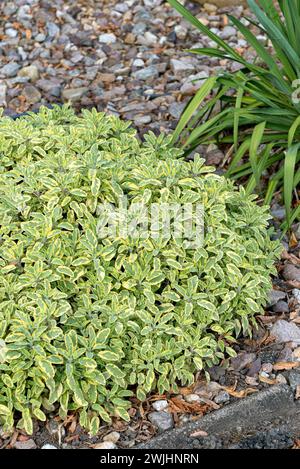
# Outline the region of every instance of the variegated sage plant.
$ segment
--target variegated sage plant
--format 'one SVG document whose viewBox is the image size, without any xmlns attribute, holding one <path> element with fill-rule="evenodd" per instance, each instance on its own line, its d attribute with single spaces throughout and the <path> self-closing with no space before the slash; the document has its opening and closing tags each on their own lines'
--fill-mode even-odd
<svg viewBox="0 0 300 469">
<path fill-rule="evenodd" d="M 18 426 L 32 434 L 34 417 L 44 422 L 48 411 L 57 412 L 63 420 L 69 412 L 78 411 L 81 425 L 95 435 L 101 421 L 109 422 L 112 415 L 129 420 L 130 395 L 142 400 L 155 388 L 160 393 L 177 389 L 178 384 L 192 384 L 196 371 L 216 364 L 225 357 L 234 355 L 231 342 L 242 332 L 248 334 L 255 321 L 255 314 L 262 312 L 271 286 L 270 275 L 275 273 L 274 262 L 280 252 L 279 243 L 271 240 L 267 232 L 268 218 L 267 208 L 258 206 L 242 189 L 235 188 L 231 181 L 217 175 L 196 155 L 193 161 L 184 161 L 181 150 L 170 147 L 170 138 L 149 133 L 141 144 L 129 122 L 94 111 L 84 111 L 78 117 L 67 107 L 50 109 L 42 108 L 39 113 L 12 120 L 5 116 L 0 120 L 0 420 L 5 428 L 11 428 L 18 418 Z M 97 234 L 98 214 L 97 207 L 104 202 L 115 204 L 122 194 L 133 200 L 146 200 L 147 204 L 163 201 L 180 203 L 201 202 L 204 207 L 204 245 L 193 250 L 174 238 L 138 239 L 108 236 L 100 239 Z"/>
</svg>

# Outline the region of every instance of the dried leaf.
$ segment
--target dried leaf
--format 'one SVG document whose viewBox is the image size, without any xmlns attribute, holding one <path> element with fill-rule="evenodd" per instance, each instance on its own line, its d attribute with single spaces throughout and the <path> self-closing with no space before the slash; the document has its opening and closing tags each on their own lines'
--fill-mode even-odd
<svg viewBox="0 0 300 469">
<path fill-rule="evenodd" d="M 296 439 L 294 443 L 294 447 L 293 445 L 292 449 L 300 449 L 300 439 Z"/>
<path fill-rule="evenodd" d="M 267 384 L 272 385 L 278 384 L 278 381 L 276 379 L 272 379 L 259 375 L 259 381 Z"/>
<path fill-rule="evenodd" d="M 200 437 L 204 437 L 208 436 L 208 433 L 207 432 L 202 430 L 197 430 L 199 431 L 196 431 L 191 434 L 190 433 L 190 437 L 194 437 L 195 438 Z"/>
<path fill-rule="evenodd" d="M 197 402 L 193 403 L 189 403 L 184 400 L 177 397 L 174 397 L 170 399 L 169 406 L 169 412 L 172 413 L 195 413 L 203 415 L 211 406 L 212 405 L 206 404 L 208 403 L 201 404 Z M 216 405 L 215 403 L 212 404 Z"/>
<path fill-rule="evenodd" d="M 288 370 L 299 367 L 300 366 L 300 362 L 290 362 L 280 361 L 282 362 L 277 362 L 277 363 L 273 365 L 273 369 L 277 371 L 282 370 Z"/>
<path fill-rule="evenodd" d="M 251 394 L 258 391 L 257 389 L 251 388 L 247 388 L 243 390 L 238 391 L 234 390 L 236 389 L 236 382 L 235 385 L 231 387 L 223 387 L 221 388 L 228 392 L 231 396 L 238 398 L 243 398 L 250 394 Z"/>
<path fill-rule="evenodd" d="M 281 258 L 284 260 L 289 260 L 292 264 L 299 265 L 300 263 L 300 259 L 296 256 L 293 254 L 288 253 L 285 249 L 282 253 Z"/>
<path fill-rule="evenodd" d="M 296 400 L 300 399 L 300 385 L 297 385 L 296 390 L 295 398 Z"/>
<path fill-rule="evenodd" d="M 296 247 L 298 245 L 298 241 L 294 233 L 292 231 L 289 241 L 289 247 L 292 248 Z"/>
</svg>

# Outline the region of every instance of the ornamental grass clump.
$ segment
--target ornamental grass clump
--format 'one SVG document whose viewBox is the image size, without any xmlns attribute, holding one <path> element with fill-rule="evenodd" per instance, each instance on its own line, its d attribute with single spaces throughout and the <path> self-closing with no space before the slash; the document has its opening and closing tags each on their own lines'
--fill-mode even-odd
<svg viewBox="0 0 300 469">
<path fill-rule="evenodd" d="M 271 286 L 270 275 L 275 273 L 274 262 L 279 253 L 279 242 L 271 241 L 267 232 L 268 218 L 267 209 L 256 204 L 230 181 L 217 175 L 196 155 L 193 161 L 184 161 L 181 150 L 170 147 L 170 137 L 146 135 L 144 143 L 139 142 L 130 123 L 94 111 L 84 111 L 78 117 L 67 107 L 50 109 L 42 108 L 39 113 L 12 120 L 5 116 L 0 120 L 0 422 L 8 429 L 16 423 L 30 434 L 33 429 L 32 419 L 46 420 L 47 412 L 57 412 L 62 420 L 71 412 L 78 412 L 81 425 L 95 435 L 101 421 L 109 422 L 113 415 L 129 420 L 130 395 L 143 401 L 151 390 L 176 391 L 178 384 L 191 384 L 196 371 L 216 364 L 225 357 L 233 355 L 232 342 L 241 332 L 249 334 L 257 313 L 262 312 Z M 106 202 L 115 207 L 124 195 L 130 203 L 142 201 L 147 207 L 154 203 L 202 203 L 204 208 L 204 240 L 202 246 L 192 247 L 182 239 L 171 236 L 141 237 L 114 235 L 108 231 L 105 237 L 99 235 L 99 224 L 106 224 L 100 208 Z"/>
</svg>

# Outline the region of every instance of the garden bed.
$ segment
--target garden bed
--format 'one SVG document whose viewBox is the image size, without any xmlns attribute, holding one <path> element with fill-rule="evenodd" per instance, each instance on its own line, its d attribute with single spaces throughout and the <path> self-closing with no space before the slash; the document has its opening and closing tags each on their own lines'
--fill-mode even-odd
<svg viewBox="0 0 300 469">
<path fill-rule="evenodd" d="M 11 114 L 36 109 L 42 103 L 47 104 L 70 99 L 77 108 L 95 106 L 101 110 L 133 120 L 142 135 L 146 130 L 169 131 L 174 127 L 181 111 L 195 88 L 191 84 L 189 77 L 193 70 L 202 72 L 202 78 L 218 67 L 227 67 L 227 62 L 183 56 L 182 48 L 194 44 L 198 33 L 191 30 L 171 8 L 160 2 L 145 1 L 143 6 L 131 1 L 116 4 L 111 16 L 111 3 L 102 10 L 102 2 L 97 2 L 99 9 L 94 13 L 89 6 L 82 6 L 80 13 L 75 5 L 64 7 L 59 1 L 49 8 L 47 1 L 41 10 L 34 1 L 31 11 L 8 6 L 4 12 L 7 23 L 14 22 L 13 28 L 2 23 L 4 41 L 1 45 L 8 57 L 17 46 L 24 50 L 17 53 L 15 71 L 1 71 L 2 101 L 8 105 L 4 113 Z M 292 447 L 300 436 L 298 421 L 300 388 L 300 317 L 300 271 L 299 267 L 300 233 L 299 226 L 294 226 L 294 235 L 283 240 L 285 250 L 278 266 L 278 276 L 273 279 L 274 290 L 265 316 L 259 317 L 259 326 L 252 339 L 241 339 L 235 346 L 237 356 L 209 370 L 212 382 L 208 384 L 200 372 L 194 385 L 174 393 L 150 395 L 143 404 L 133 398 L 130 410 L 131 420 L 128 424 L 116 418 L 111 425 L 102 425 L 97 437 L 90 437 L 80 426 L 76 415 L 71 415 L 63 421 L 50 413 L 45 424 L 35 422 L 34 432 L 31 438 L 18 429 L 11 434 L 0 433 L 0 447 L 24 449 L 51 445 L 56 448 L 139 447 L 221 447 Z M 229 31 L 224 13 L 229 10 L 200 10 L 198 5 L 190 5 L 202 20 L 230 35 L 230 40 L 246 54 L 251 54 L 233 31 Z M 219 165 L 225 156 L 216 148 L 202 148 L 209 164 Z M 260 424 L 254 419 L 250 426 L 245 425 L 259 401 L 264 423 Z M 277 233 L 284 214 L 282 207 L 274 203 L 273 211 Z M 218 431 L 213 423 L 236 427 L 237 415 L 240 420 L 238 435 L 235 428 L 228 434 Z M 97 38 L 103 28 L 117 38 L 108 44 Z M 100 18 L 101 27 L 98 32 L 87 27 L 93 14 Z M 149 29 L 148 44 L 141 42 L 139 30 Z M 56 14 L 61 22 L 57 29 L 46 26 L 48 20 L 52 25 Z M 133 21 L 136 33 L 132 32 L 129 10 L 133 6 Z M 208 434 L 190 439 L 190 433 L 204 431 Z M 34 53 L 36 41 L 41 44 L 38 57 Z M 144 68 L 140 68 L 142 58 L 134 59 L 139 53 L 144 59 Z M 35 12 L 39 12 L 40 20 L 34 24 Z M 72 32 L 79 28 L 80 32 L 76 40 Z M 73 76 L 68 72 L 75 67 L 77 72 Z M 147 68 L 148 76 L 140 73 Z M 167 38 L 160 42 L 160 34 Z M 28 33 L 28 22 L 33 26 Z M 49 70 L 55 65 L 55 74 Z M 161 436 L 156 437 L 157 433 L 165 431 Z M 160 18 L 167 20 L 162 24 Z"/>
</svg>

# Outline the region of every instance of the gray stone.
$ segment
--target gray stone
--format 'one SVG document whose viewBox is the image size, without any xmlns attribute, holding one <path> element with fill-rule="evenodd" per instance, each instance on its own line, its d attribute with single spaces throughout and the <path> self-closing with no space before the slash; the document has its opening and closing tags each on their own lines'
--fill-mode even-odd
<svg viewBox="0 0 300 469">
<path fill-rule="evenodd" d="M 104 436 L 103 439 L 106 442 L 116 443 L 119 439 L 120 437 L 120 433 L 115 431 L 112 432 Z"/>
<path fill-rule="evenodd" d="M 231 359 L 230 364 L 232 368 L 236 371 L 239 371 L 247 367 L 254 362 L 256 358 L 256 354 L 254 353 L 241 352 L 240 354 L 239 354 L 235 357 Z"/>
<path fill-rule="evenodd" d="M 31 104 L 35 104 L 39 102 L 41 99 L 41 94 L 38 90 L 37 88 L 36 88 L 32 85 L 26 85 L 23 91 L 23 95 L 26 99 L 27 102 Z"/>
<path fill-rule="evenodd" d="M 191 95 L 195 93 L 198 89 L 200 89 L 203 84 L 208 77 L 208 76 L 207 72 L 203 71 L 199 72 L 199 73 L 192 75 L 189 76 L 186 81 L 184 81 L 180 89 L 180 92 L 185 95 Z"/>
<path fill-rule="evenodd" d="M 159 75 L 159 73 L 156 67 L 152 65 L 139 70 L 138 70 L 132 73 L 133 77 L 139 80 L 143 80 L 144 81 L 154 79 L 158 77 Z"/>
<path fill-rule="evenodd" d="M 36 82 L 36 86 L 37 86 L 42 90 L 47 93 L 54 96 L 59 96 L 61 91 L 61 86 L 59 81 L 55 78 L 54 78 L 50 80 L 45 79 L 41 79 Z"/>
<path fill-rule="evenodd" d="M 300 385 L 300 371 L 296 370 L 291 370 L 288 374 L 288 380 L 290 385 L 293 389 L 297 389 L 295 388 Z"/>
<path fill-rule="evenodd" d="M 159 412 L 155 411 L 157 412 L 151 412 L 148 416 L 148 418 L 153 425 L 157 427 L 158 431 L 161 432 L 171 429 L 174 425 L 173 416 L 169 413 L 162 411 L 163 412 Z"/>
<path fill-rule="evenodd" d="M 14 62 L 11 62 L 7 64 L 0 68 L 0 74 L 1 74 L 7 77 L 11 77 L 16 76 L 17 73 L 20 68 L 20 66 L 18 63 Z"/>
<path fill-rule="evenodd" d="M 283 277 L 286 279 L 284 280 L 293 281 L 300 281 L 300 268 L 292 264 L 286 264 L 283 271 Z"/>
<path fill-rule="evenodd" d="M 296 223 L 298 224 L 293 225 L 293 231 L 298 241 L 300 240 L 300 223 Z"/>
<path fill-rule="evenodd" d="M 166 400 L 157 400 L 152 403 L 152 407 L 157 411 L 159 412 L 167 409 L 168 407 L 168 401 Z"/>
<path fill-rule="evenodd" d="M 47 23 L 47 29 L 48 37 L 52 39 L 57 37 L 60 33 L 60 29 L 55 23 L 51 22 Z"/>
<path fill-rule="evenodd" d="M 279 207 L 271 210 L 271 212 L 274 218 L 276 218 L 280 220 L 282 220 L 286 217 L 286 213 L 285 208 Z"/>
<path fill-rule="evenodd" d="M 178 102 L 172 102 L 169 107 L 169 111 L 170 115 L 176 119 L 179 119 L 186 105 L 186 103 Z"/>
<path fill-rule="evenodd" d="M 272 306 L 276 304 L 277 302 L 286 298 L 286 293 L 282 291 L 272 289 L 269 294 L 268 306 Z"/>
<path fill-rule="evenodd" d="M 79 100 L 83 95 L 87 93 L 88 89 L 89 88 L 84 87 L 80 87 L 78 88 L 74 88 L 64 89 L 62 93 L 62 97 L 66 100 L 75 101 Z"/>
<path fill-rule="evenodd" d="M 29 450 L 36 449 L 37 447 L 37 446 L 33 439 L 29 439 L 25 441 L 17 441 L 14 446 L 17 449 Z"/>
<path fill-rule="evenodd" d="M 223 39 L 228 39 L 233 36 L 236 36 L 237 32 L 235 28 L 231 26 L 226 26 L 223 30 L 222 32 L 221 30 L 220 37 Z"/>
<path fill-rule="evenodd" d="M 132 33 L 135 35 L 140 35 L 144 33 L 147 27 L 145 23 L 139 22 L 133 26 Z"/>
<path fill-rule="evenodd" d="M 272 311 L 276 313 L 288 313 L 289 311 L 289 307 L 287 302 L 285 301 L 280 300 L 272 307 Z"/>
<path fill-rule="evenodd" d="M 135 116 L 134 121 L 135 125 L 139 126 L 140 125 L 144 125 L 150 123 L 151 121 L 152 120 L 150 115 L 146 115 L 143 114 Z"/>
<path fill-rule="evenodd" d="M 29 66 L 23 67 L 18 73 L 19 76 L 28 78 L 29 80 L 33 82 L 37 81 L 39 77 L 39 73 L 38 69 L 35 65 L 31 65 Z"/>
<path fill-rule="evenodd" d="M 290 342 L 300 343 L 300 329 L 296 324 L 279 319 L 273 326 L 270 331 L 271 335 L 275 337 L 277 342 Z"/>
<path fill-rule="evenodd" d="M 46 35 L 44 33 L 40 33 L 36 35 L 34 39 L 36 40 L 34 41 L 40 42 L 44 42 L 46 38 Z"/>
<path fill-rule="evenodd" d="M 21 21 L 24 20 L 31 20 L 32 18 L 30 7 L 30 6 L 25 4 L 25 5 L 20 6 L 17 13 L 17 19 Z"/>
<path fill-rule="evenodd" d="M 158 39 L 156 35 L 155 35 L 149 31 L 146 31 L 143 35 L 139 35 L 137 38 L 137 43 L 140 44 L 148 46 L 153 46 L 157 44 L 158 43 Z"/>
<path fill-rule="evenodd" d="M 192 64 L 185 61 L 183 61 L 175 59 L 171 59 L 170 61 L 170 65 L 171 69 L 174 73 L 187 72 L 195 69 L 195 66 Z"/>
<path fill-rule="evenodd" d="M 105 450 L 110 449 L 117 449 L 117 445 L 110 441 L 103 441 L 105 442 L 95 444 L 93 447 L 93 449 L 101 449 Z"/>
<path fill-rule="evenodd" d="M 6 83 L 0 80 L 0 106 L 6 106 L 6 94 L 7 88 Z"/>
<path fill-rule="evenodd" d="M 43 450 L 54 450 L 58 449 L 58 448 L 51 444 L 45 444 L 40 448 Z"/>
<path fill-rule="evenodd" d="M 223 404 L 229 401 L 230 400 L 230 396 L 228 392 L 224 391 L 221 391 L 214 399 L 215 403 L 219 404 Z"/>
<path fill-rule="evenodd" d="M 199 402 L 201 401 L 200 396 L 197 394 L 189 394 L 184 397 L 185 401 L 192 404 L 192 403 Z"/>
<path fill-rule="evenodd" d="M 99 42 L 106 44 L 112 44 L 116 42 L 116 36 L 112 33 L 104 33 L 99 36 Z"/>
</svg>

